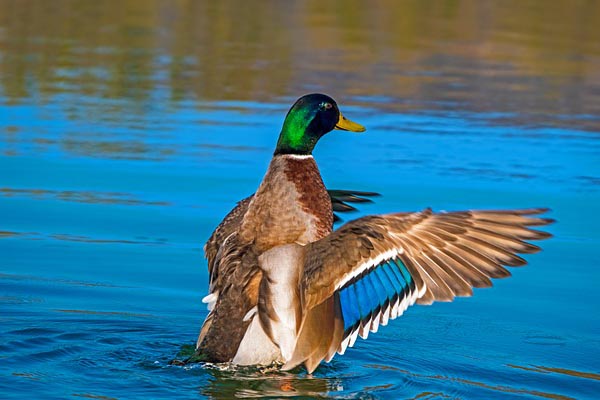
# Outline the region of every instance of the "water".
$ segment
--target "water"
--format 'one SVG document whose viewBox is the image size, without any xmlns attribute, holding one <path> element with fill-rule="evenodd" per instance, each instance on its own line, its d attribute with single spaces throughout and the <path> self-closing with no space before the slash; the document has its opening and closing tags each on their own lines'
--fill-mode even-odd
<svg viewBox="0 0 600 400">
<path fill-rule="evenodd" d="M 463 2 L 459 1 L 355 3 L 301 2 L 151 2 L 17 1 L 0 1 L 0 363 L 1 398 L 230 398 L 234 397 L 433 398 L 597 398 L 600 391 L 600 274 L 598 270 L 600 234 L 600 2 Z M 542 243 L 544 252 L 528 257 L 531 265 L 513 271 L 513 277 L 453 303 L 411 308 L 404 316 L 310 376 L 301 370 L 289 373 L 251 369 L 225 370 L 198 365 L 185 367 L 168 365 L 171 359 L 190 351 L 206 312 L 200 301 L 207 291 L 207 273 L 201 247 L 214 228 L 235 202 L 255 190 L 269 161 L 285 112 L 297 96 L 316 90 L 337 98 L 345 114 L 369 128 L 365 134 L 334 132 L 321 141 L 314 153 L 329 188 L 377 191 L 384 195 L 346 219 L 370 213 L 420 209 L 430 206 L 439 210 L 549 206 L 558 223 L 548 228 L 556 237 Z"/>
</svg>

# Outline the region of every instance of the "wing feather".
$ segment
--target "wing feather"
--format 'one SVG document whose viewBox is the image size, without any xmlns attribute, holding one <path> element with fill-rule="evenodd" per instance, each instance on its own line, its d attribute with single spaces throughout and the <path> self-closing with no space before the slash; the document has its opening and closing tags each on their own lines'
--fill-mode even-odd
<svg viewBox="0 0 600 400">
<path fill-rule="evenodd" d="M 403 313 L 406 308 L 414 303 L 429 304 L 435 301 L 450 301 L 457 296 L 472 296 L 474 287 L 488 287 L 492 285 L 491 278 L 505 278 L 511 274 L 504 266 L 521 266 L 527 262 L 516 253 L 530 254 L 540 251 L 539 247 L 525 241 L 549 238 L 549 233 L 530 228 L 550 224 L 552 219 L 539 217 L 549 209 L 539 208 L 519 210 L 467 211 L 434 213 L 429 209 L 417 212 L 364 217 L 347 223 L 327 237 L 306 246 L 305 271 L 301 280 L 305 310 L 309 310 L 333 297 L 343 334 L 337 333 L 327 351 L 311 354 L 310 365 L 316 365 L 315 360 L 324 358 L 330 360 L 335 352 L 343 354 L 347 347 L 351 347 L 359 335 L 364 338 Z"/>
</svg>

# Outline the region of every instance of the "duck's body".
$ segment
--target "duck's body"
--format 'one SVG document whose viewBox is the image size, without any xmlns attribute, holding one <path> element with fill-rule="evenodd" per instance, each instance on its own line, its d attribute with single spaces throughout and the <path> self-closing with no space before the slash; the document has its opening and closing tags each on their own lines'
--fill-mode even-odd
<svg viewBox="0 0 600 400">
<path fill-rule="evenodd" d="M 218 306 L 211 317 L 210 325 L 203 327 L 197 345 L 205 354 L 213 353 L 212 360 L 222 362 L 232 361 L 241 365 L 264 364 L 282 360 L 278 349 L 265 335 L 256 315 L 247 317 L 247 312 L 258 305 L 260 286 L 265 271 L 300 272 L 298 261 L 287 245 L 292 244 L 305 245 L 327 236 L 332 230 L 333 216 L 331 199 L 323 183 L 314 157 L 284 154 L 273 157 L 265 176 L 255 195 L 233 211 L 235 218 L 226 219 L 213 234 L 206 248 L 212 273 L 211 284 Z M 299 291 L 297 287 L 290 291 L 290 282 L 280 282 L 285 277 L 277 276 L 278 280 L 271 285 L 263 285 L 263 297 L 274 296 L 283 302 L 287 300 L 285 294 Z M 219 231 L 231 232 L 225 237 L 214 240 Z"/>
<path fill-rule="evenodd" d="M 255 195 L 243 200 L 224 219 L 205 246 L 210 274 L 210 294 L 205 298 L 211 310 L 201 330 L 196 351 L 207 361 L 248 365 L 281 362 L 287 370 L 303 362 L 310 373 L 324 359 L 328 361 L 337 353 L 343 354 L 347 346 L 352 346 L 358 335 L 365 338 L 414 303 L 429 304 L 435 300 L 450 301 L 456 296 L 470 296 L 474 287 L 492 286 L 490 279 L 511 275 L 502 265 L 522 265 L 526 262 L 514 254 L 535 252 L 540 249 L 522 240 L 546 238 L 549 234 L 529 229 L 528 225 L 544 225 L 552 220 L 528 216 L 546 211 L 542 209 L 503 211 L 474 211 L 436 214 L 430 211 L 364 217 L 349 223 L 334 232 L 332 202 L 311 152 L 320 137 L 335 128 L 358 131 L 365 129 L 341 116 L 334 101 L 325 95 L 309 95 L 300 99 L 289 112 L 273 158 L 266 174 Z"/>
</svg>

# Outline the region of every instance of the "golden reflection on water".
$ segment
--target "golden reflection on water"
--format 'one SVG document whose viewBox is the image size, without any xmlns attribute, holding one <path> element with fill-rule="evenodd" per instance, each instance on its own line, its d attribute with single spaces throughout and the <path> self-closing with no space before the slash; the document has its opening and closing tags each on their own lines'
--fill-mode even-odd
<svg viewBox="0 0 600 400">
<path fill-rule="evenodd" d="M 579 371 L 561 368 L 556 368 L 540 366 L 534 366 L 528 367 L 510 364 L 506 365 L 511 368 L 519 369 L 532 372 L 545 373 L 554 373 L 566 375 L 576 377 L 594 380 L 600 380 L 600 374 L 589 372 Z"/>
<path fill-rule="evenodd" d="M 166 89 L 171 102 L 185 99 L 270 101 L 310 91 L 326 91 L 338 97 L 378 97 L 389 106 L 406 109 L 443 107 L 446 102 L 458 102 L 462 108 L 477 110 L 555 112 L 566 114 L 600 114 L 600 2 L 578 1 L 515 1 L 487 2 L 457 1 L 395 1 L 361 2 L 357 1 L 257 2 L 232 1 L 204 2 L 190 0 L 168 1 L 141 1 L 131 0 L 94 2 L 81 0 L 32 1 L 0 0 L 0 92 L 8 103 L 18 103 L 31 96 L 45 102 L 55 94 L 73 92 L 88 96 L 129 100 L 124 106 L 144 111 L 152 101 L 152 90 Z"/>
<path fill-rule="evenodd" d="M 211 377 L 207 386 L 202 388 L 201 393 L 211 399 L 256 398 L 327 398 L 344 389 L 341 378 L 322 378 L 314 376 L 304 376 L 294 373 L 269 370 L 262 371 L 252 367 L 237 367 L 237 371 L 226 367 L 222 370 L 216 367 L 204 367 Z"/>
</svg>

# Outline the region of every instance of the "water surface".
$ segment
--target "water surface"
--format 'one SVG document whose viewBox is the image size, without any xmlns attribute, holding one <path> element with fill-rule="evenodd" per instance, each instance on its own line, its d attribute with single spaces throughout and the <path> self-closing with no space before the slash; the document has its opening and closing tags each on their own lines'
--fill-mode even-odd
<svg viewBox="0 0 600 400">
<path fill-rule="evenodd" d="M 0 6 L 0 391 L 1 398 L 230 398 L 234 397 L 433 398 L 595 398 L 600 391 L 600 275 L 598 271 L 600 230 L 600 2 L 461 2 L 272 2 L 150 2 L 24 1 L 1 1 Z M 193 345 L 206 311 L 200 301 L 207 293 L 207 274 L 201 246 L 234 203 L 254 191 L 268 164 L 286 110 L 299 95 L 316 90 L 335 96 L 345 114 L 369 128 L 365 134 L 334 132 L 320 142 L 315 154 L 328 188 L 376 191 L 384 195 L 345 219 L 365 214 L 431 208 L 439 210 L 549 206 L 558 223 L 548 228 L 556 237 L 543 243 L 544 252 L 527 257 L 530 266 L 513 270 L 513 277 L 454 303 L 412 308 L 402 317 L 309 376 L 301 370 L 291 373 L 243 368 L 228 371 L 218 367 L 169 365 L 170 360 Z"/>
</svg>

